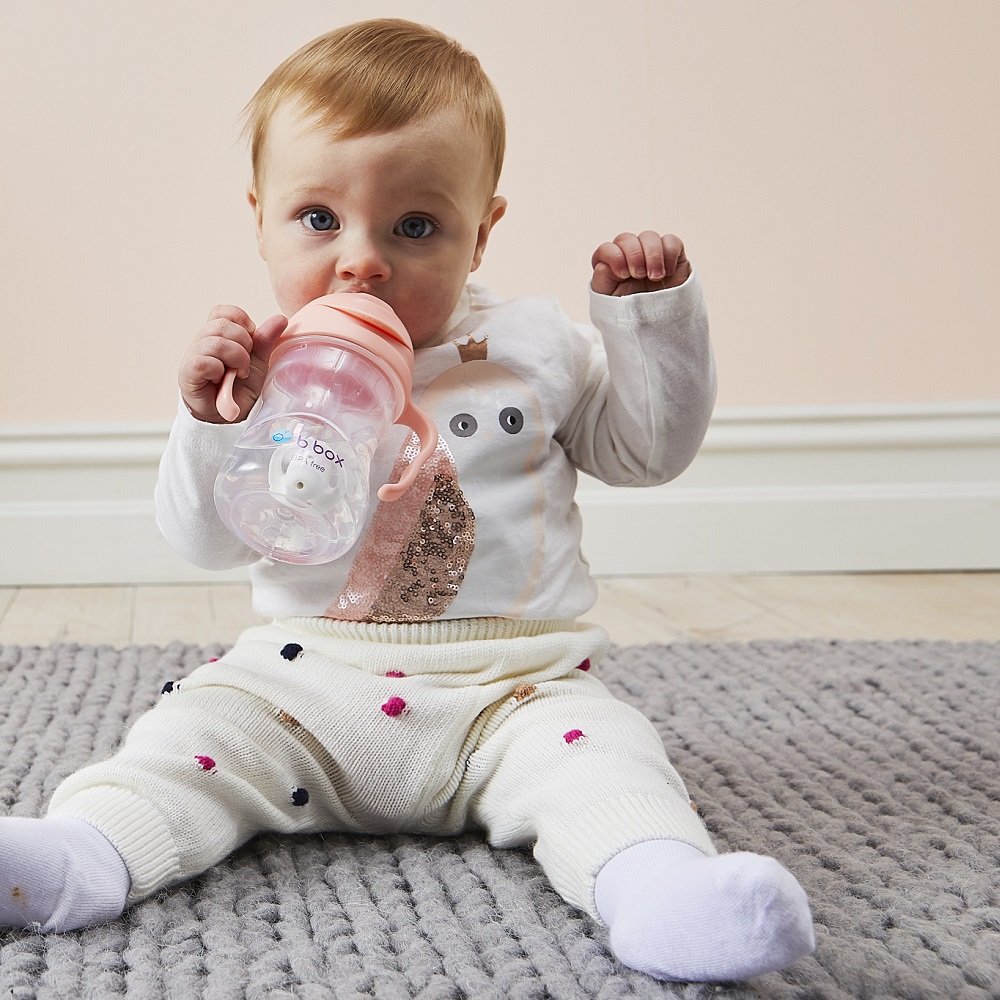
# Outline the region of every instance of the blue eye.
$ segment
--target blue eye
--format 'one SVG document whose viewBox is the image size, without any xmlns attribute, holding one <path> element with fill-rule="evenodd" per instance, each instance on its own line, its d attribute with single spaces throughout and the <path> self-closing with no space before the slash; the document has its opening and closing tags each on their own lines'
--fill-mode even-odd
<svg viewBox="0 0 1000 1000">
<path fill-rule="evenodd" d="M 301 217 L 303 224 L 308 228 L 321 232 L 325 232 L 338 228 L 338 223 L 336 218 L 332 213 L 325 209 L 309 209 Z"/>
<path fill-rule="evenodd" d="M 407 238 L 418 239 L 423 239 L 429 236 L 435 231 L 436 227 L 432 221 L 423 217 L 415 216 L 404 219 L 398 226 L 398 231 Z"/>
</svg>

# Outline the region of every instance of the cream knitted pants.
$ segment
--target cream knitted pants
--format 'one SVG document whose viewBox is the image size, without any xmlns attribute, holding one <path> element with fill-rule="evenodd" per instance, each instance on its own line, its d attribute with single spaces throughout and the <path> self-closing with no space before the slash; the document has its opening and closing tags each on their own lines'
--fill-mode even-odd
<svg viewBox="0 0 1000 1000">
<path fill-rule="evenodd" d="M 570 622 L 464 620 L 412 625 L 365 625 L 299 617 L 248 630 L 225 657 L 194 670 L 135 723 L 115 757 L 72 774 L 55 791 L 48 814 L 82 818 L 101 831 L 122 855 L 131 876 L 131 903 L 166 885 L 202 873 L 257 833 L 359 832 L 378 833 L 402 831 L 451 835 L 480 828 L 497 848 L 529 845 L 559 894 L 596 917 L 592 884 L 603 863 L 629 845 L 652 839 L 679 839 L 711 855 L 715 851 L 653 726 L 637 711 L 612 697 L 595 675 L 607 643 L 603 630 Z"/>
</svg>

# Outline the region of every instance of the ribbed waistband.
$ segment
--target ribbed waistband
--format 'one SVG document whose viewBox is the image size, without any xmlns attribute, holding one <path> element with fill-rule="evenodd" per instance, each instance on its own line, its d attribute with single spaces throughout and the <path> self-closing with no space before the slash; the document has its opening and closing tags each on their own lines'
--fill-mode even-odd
<svg viewBox="0 0 1000 1000">
<path fill-rule="evenodd" d="M 527 638 L 558 633 L 574 633 L 593 626 L 583 625 L 575 620 L 528 620 L 497 618 L 466 618 L 414 623 L 383 623 L 349 622 L 320 617 L 290 617 L 275 620 L 275 625 L 300 634 L 395 645 L 433 645 L 501 639 Z"/>
</svg>

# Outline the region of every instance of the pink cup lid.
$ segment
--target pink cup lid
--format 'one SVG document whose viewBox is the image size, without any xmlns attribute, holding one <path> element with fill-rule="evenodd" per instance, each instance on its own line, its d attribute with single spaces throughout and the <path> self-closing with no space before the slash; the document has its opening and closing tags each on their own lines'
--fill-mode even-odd
<svg viewBox="0 0 1000 1000">
<path fill-rule="evenodd" d="M 329 336 L 358 345 L 384 364 L 402 385 L 405 397 L 401 405 L 409 402 L 412 383 L 413 347 L 408 332 L 389 305 L 374 296 L 359 292 L 338 292 L 318 298 L 305 305 L 291 317 L 277 344 L 278 349 L 303 336 Z"/>
</svg>

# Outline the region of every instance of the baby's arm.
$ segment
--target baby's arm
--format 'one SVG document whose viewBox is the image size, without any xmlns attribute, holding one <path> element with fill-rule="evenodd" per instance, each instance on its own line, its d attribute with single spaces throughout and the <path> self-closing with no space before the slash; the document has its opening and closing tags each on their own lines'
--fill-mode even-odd
<svg viewBox="0 0 1000 1000">
<path fill-rule="evenodd" d="M 239 413 L 233 419 L 240 421 L 245 418 L 261 393 L 271 353 L 288 320 L 282 315 L 273 316 L 257 327 L 244 310 L 232 305 L 218 305 L 211 310 L 208 318 L 182 359 L 178 379 L 181 395 L 190 413 L 198 420 L 211 423 L 225 423 L 228 419 L 220 413 L 217 401 L 219 390 L 228 371 L 236 376 L 232 386 L 232 396 Z"/>
<path fill-rule="evenodd" d="M 613 485 L 647 486 L 665 482 L 679 475 L 692 460 L 705 434 L 715 400 L 715 374 L 706 313 L 700 285 L 678 237 L 646 231 L 638 235 L 625 233 L 599 247 L 592 257 L 591 319 L 600 336 L 591 329 L 580 327 L 590 347 L 585 359 L 579 358 L 580 397 L 576 406 L 556 435 L 574 464 L 583 471 Z"/>
<path fill-rule="evenodd" d="M 161 462 L 154 496 L 157 526 L 168 542 L 189 561 L 204 568 L 223 569 L 253 562 L 260 556 L 229 532 L 218 515 L 214 501 L 214 479 L 242 430 L 237 422 L 245 419 L 260 394 L 272 349 L 287 323 L 283 316 L 275 316 L 256 327 L 244 311 L 234 306 L 216 306 L 182 359 L 178 379 L 182 402 Z M 218 387 L 228 372 L 235 376 L 232 395 L 238 411 L 236 423 L 229 424 L 219 411 L 217 403 Z"/>
</svg>

